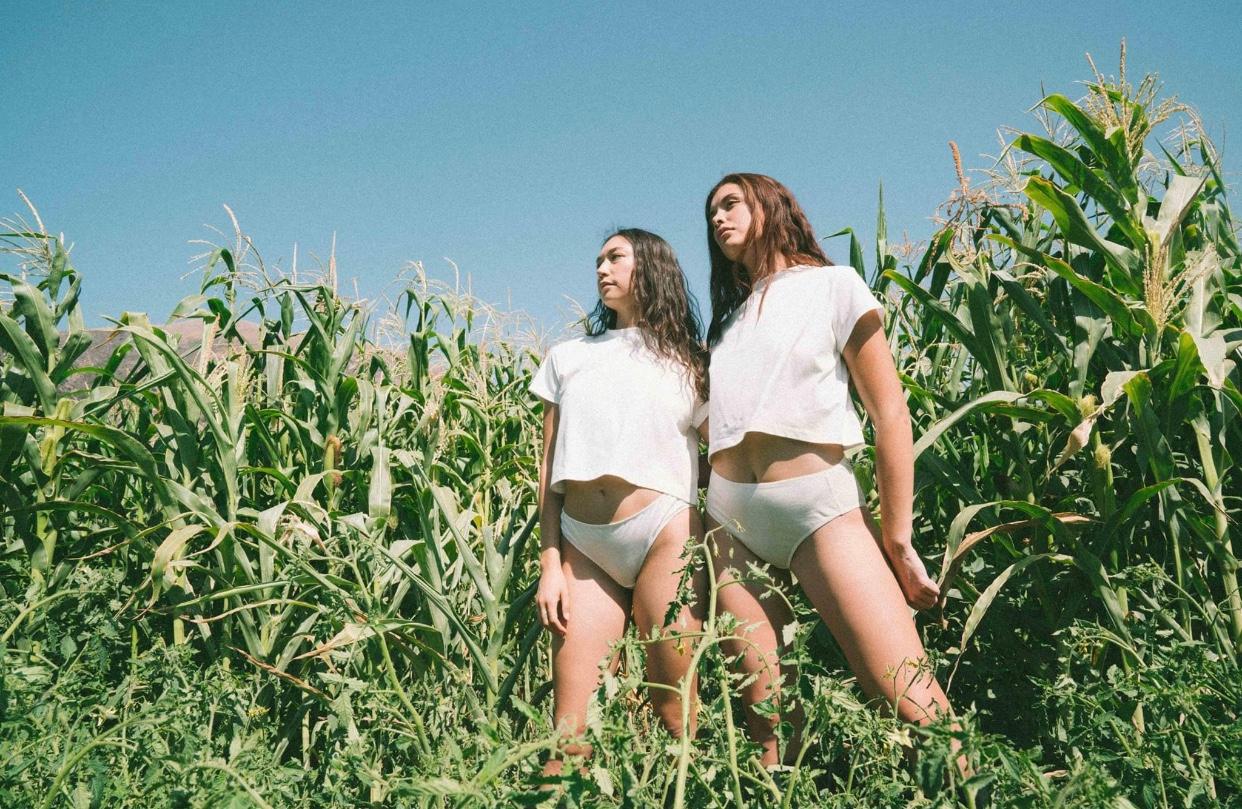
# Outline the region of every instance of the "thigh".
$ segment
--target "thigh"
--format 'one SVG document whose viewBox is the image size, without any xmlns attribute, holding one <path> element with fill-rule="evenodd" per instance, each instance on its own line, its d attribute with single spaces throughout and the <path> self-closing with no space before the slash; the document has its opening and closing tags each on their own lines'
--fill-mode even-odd
<svg viewBox="0 0 1242 809">
<path fill-rule="evenodd" d="M 688 506 L 667 523 L 651 547 L 640 571 L 632 596 L 633 616 L 641 637 L 650 638 L 653 628 L 664 628 L 669 607 L 676 600 L 684 568 L 689 560 L 683 558 L 686 546 L 698 540 L 702 533 L 702 525 L 697 510 Z M 676 631 L 698 618 L 701 622 L 704 573 L 700 572 L 690 583 L 695 596 L 695 609 L 684 608 L 673 619 Z"/>
<path fill-rule="evenodd" d="M 664 527 L 648 554 L 633 591 L 633 616 L 641 638 L 651 638 L 654 630 L 665 636 L 697 631 L 701 628 L 705 590 L 705 572 L 701 569 L 692 575 L 691 582 L 693 604 L 684 606 L 672 617 L 672 624 L 666 623 L 670 607 L 677 599 L 683 571 L 688 560 L 683 557 L 686 546 L 698 540 L 702 533 L 702 525 L 696 508 L 687 507 Z M 648 648 L 648 671 L 654 681 L 668 683 L 678 681 L 689 666 L 691 643 L 675 639 L 651 644 Z"/>
<path fill-rule="evenodd" d="M 776 666 L 783 628 L 792 621 L 792 612 L 783 591 L 789 584 L 789 572 L 767 566 L 771 582 L 750 573 L 751 565 L 762 567 L 766 564 L 709 516 L 707 524 L 717 589 L 717 612 L 733 614 L 739 622 L 738 641 L 726 644 L 726 650 L 733 655 L 744 653 L 743 666 L 749 672 L 765 666 Z"/>
<path fill-rule="evenodd" d="M 760 560 L 739 541 L 729 535 L 709 517 L 707 526 L 714 545 L 713 561 L 717 588 L 717 613 L 732 613 L 740 623 L 730 640 L 721 642 L 725 652 L 737 660 L 737 665 L 749 681 L 738 690 L 745 706 L 745 716 L 753 738 L 761 747 L 760 761 L 766 767 L 782 761 L 776 724 L 781 721 L 791 722 L 794 732 L 785 753 L 799 749 L 804 716 L 800 706 L 781 700 L 782 682 L 780 655 L 783 650 L 783 630 L 792 620 L 792 611 L 783 591 L 789 580 L 787 571 L 769 568 L 775 581 L 760 580 L 749 574 L 750 564 L 760 565 Z M 756 711 L 757 703 L 776 696 L 779 717 Z"/>
<path fill-rule="evenodd" d="M 815 531 L 797 550 L 790 568 L 842 649 L 866 694 L 873 697 L 883 695 L 891 703 L 899 693 L 908 695 L 924 706 L 928 702 L 914 693 L 925 690 L 930 679 L 913 676 L 925 653 L 907 603 L 878 543 L 875 525 L 866 520 L 861 508 L 843 514 Z"/>
<path fill-rule="evenodd" d="M 553 672 L 556 722 L 559 726 L 564 717 L 573 717 L 572 730 L 579 730 L 585 717 L 585 709 L 592 693 L 600 682 L 600 665 L 610 656 L 612 645 L 623 636 L 630 607 L 629 591 L 617 583 L 587 557 L 567 541 L 562 543 L 563 569 L 569 593 L 569 617 L 564 636 L 553 634 Z"/>
</svg>

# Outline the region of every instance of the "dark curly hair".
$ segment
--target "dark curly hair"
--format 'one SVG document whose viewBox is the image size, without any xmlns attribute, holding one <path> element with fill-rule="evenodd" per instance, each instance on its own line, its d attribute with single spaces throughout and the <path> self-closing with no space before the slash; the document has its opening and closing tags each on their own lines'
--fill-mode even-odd
<svg viewBox="0 0 1242 809">
<path fill-rule="evenodd" d="M 705 205 L 710 266 L 711 321 L 707 333 L 708 346 L 714 346 L 721 337 L 725 323 L 747 298 L 757 282 L 775 272 L 776 257 L 781 256 L 791 265 L 807 264 L 828 265 L 833 264 L 819 245 L 807 217 L 789 189 L 769 176 L 751 173 L 732 173 L 723 177 L 708 193 Z M 752 221 L 746 237 L 755 266 L 749 269 L 739 261 L 731 261 L 715 241 L 711 207 L 712 198 L 721 187 L 730 183 L 738 185 L 752 214 Z"/>
<path fill-rule="evenodd" d="M 698 396 L 704 401 L 708 398 L 707 352 L 702 340 L 702 326 L 694 296 L 688 290 L 685 277 L 672 247 L 660 236 L 639 228 L 621 228 L 610 234 L 604 241 L 620 236 L 627 240 L 633 248 L 634 258 L 632 289 L 637 306 L 636 326 L 640 327 L 647 348 L 657 356 L 672 360 L 685 368 Z M 586 334 L 596 336 L 616 326 L 617 313 L 605 305 L 601 299 L 586 320 Z"/>
</svg>

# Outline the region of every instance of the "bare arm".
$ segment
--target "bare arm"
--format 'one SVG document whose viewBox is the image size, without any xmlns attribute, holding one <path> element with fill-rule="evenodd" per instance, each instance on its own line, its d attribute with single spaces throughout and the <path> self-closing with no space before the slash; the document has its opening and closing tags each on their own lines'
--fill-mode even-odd
<svg viewBox="0 0 1242 809">
<path fill-rule="evenodd" d="M 889 559 L 910 605 L 921 609 L 933 606 L 940 592 L 912 547 L 913 468 L 913 440 L 909 414 L 904 394 L 884 332 L 879 311 L 869 311 L 858 320 L 843 352 L 854 385 L 875 428 L 876 442 L 876 475 L 880 498 L 882 548 Z"/>
<path fill-rule="evenodd" d="M 559 422 L 559 407 L 555 404 L 544 401 L 543 435 L 543 449 L 539 470 L 539 482 L 538 493 L 540 513 L 541 541 L 541 564 L 545 569 L 550 562 L 560 568 L 560 515 L 563 502 L 563 495 L 552 491 L 550 485 L 556 435 Z"/>
<path fill-rule="evenodd" d="M 561 525 L 560 518 L 564 495 L 552 491 L 550 484 L 559 418 L 559 408 L 556 404 L 544 401 L 543 451 L 540 463 L 538 492 L 541 540 L 540 559 L 541 574 L 536 600 L 541 623 L 563 635 L 570 611 L 568 593 L 561 564 Z"/>
</svg>

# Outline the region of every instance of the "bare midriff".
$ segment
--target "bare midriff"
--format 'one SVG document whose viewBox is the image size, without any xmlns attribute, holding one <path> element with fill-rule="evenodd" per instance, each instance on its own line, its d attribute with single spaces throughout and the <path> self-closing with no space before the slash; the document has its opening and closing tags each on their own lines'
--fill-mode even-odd
<svg viewBox="0 0 1242 809">
<path fill-rule="evenodd" d="M 840 462 L 845 455 L 841 444 L 819 444 L 758 432 L 747 432 L 740 443 L 712 454 L 710 461 L 713 474 L 733 482 L 744 483 L 763 483 L 789 479 L 818 472 Z"/>
<path fill-rule="evenodd" d="M 660 492 L 637 486 L 621 478 L 613 476 L 604 476 L 590 481 L 565 481 L 563 507 L 569 516 L 583 523 L 600 525 L 622 520 L 638 512 L 660 497 Z"/>
</svg>

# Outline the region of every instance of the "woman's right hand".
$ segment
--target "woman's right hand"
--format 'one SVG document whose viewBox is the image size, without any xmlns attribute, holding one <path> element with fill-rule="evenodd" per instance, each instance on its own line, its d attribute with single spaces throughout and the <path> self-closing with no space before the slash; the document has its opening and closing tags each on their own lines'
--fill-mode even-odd
<svg viewBox="0 0 1242 809">
<path fill-rule="evenodd" d="M 568 587 L 564 575 L 559 566 L 550 566 L 544 569 L 540 577 L 536 598 L 540 619 L 543 625 L 563 636 L 566 632 L 566 626 L 570 617 L 570 608 Z"/>
</svg>

